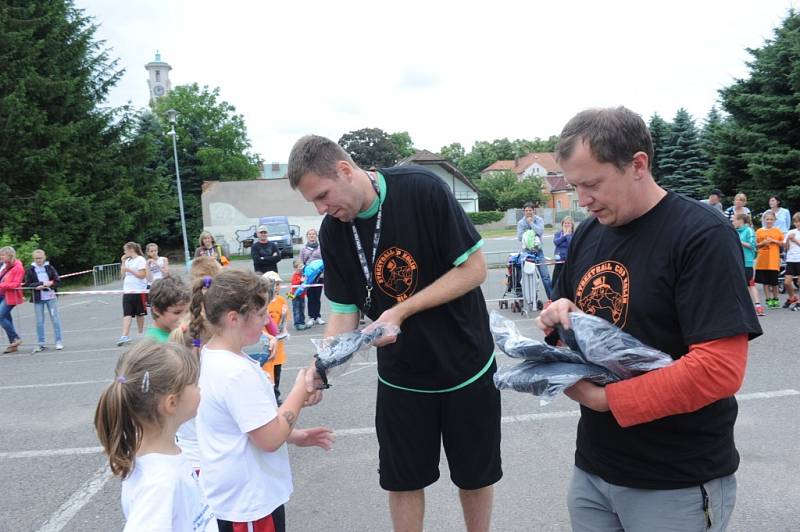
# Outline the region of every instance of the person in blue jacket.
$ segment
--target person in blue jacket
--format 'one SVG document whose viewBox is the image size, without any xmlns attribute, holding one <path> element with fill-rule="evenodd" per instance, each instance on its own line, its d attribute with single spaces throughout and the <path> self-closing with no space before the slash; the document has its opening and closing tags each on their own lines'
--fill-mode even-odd
<svg viewBox="0 0 800 532">
<path fill-rule="evenodd" d="M 568 256 L 568 252 L 574 229 L 574 222 L 572 216 L 565 216 L 561 222 L 561 230 L 555 233 L 554 237 L 555 253 L 554 258 L 556 262 L 553 272 L 553 286 L 557 281 L 558 277 Z"/>
</svg>

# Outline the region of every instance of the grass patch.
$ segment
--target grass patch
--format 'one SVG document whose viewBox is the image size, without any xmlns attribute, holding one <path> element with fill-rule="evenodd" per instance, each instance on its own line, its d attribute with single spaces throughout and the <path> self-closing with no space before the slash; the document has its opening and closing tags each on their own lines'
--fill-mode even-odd
<svg viewBox="0 0 800 532">
<path fill-rule="evenodd" d="M 516 229 L 509 229 L 499 228 L 497 229 L 479 229 L 479 234 L 484 238 L 492 238 L 501 237 L 516 236 Z"/>
</svg>

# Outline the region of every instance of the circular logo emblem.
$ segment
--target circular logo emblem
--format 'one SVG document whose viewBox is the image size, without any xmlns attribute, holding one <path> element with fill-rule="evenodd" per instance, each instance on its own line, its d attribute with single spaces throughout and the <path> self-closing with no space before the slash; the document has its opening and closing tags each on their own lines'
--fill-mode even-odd
<svg viewBox="0 0 800 532">
<path fill-rule="evenodd" d="M 417 264 L 412 255 L 407 251 L 397 247 L 391 247 L 383 252 L 376 260 L 374 270 L 375 281 L 379 288 L 388 296 L 394 298 L 398 303 L 407 299 L 415 292 L 418 276 L 418 269 Z"/>
<path fill-rule="evenodd" d="M 576 305 L 585 313 L 602 317 L 618 327 L 623 328 L 626 322 L 629 304 L 629 274 L 627 268 L 619 262 L 613 261 L 604 261 L 588 269 L 582 277 L 577 287 L 575 295 Z"/>
</svg>

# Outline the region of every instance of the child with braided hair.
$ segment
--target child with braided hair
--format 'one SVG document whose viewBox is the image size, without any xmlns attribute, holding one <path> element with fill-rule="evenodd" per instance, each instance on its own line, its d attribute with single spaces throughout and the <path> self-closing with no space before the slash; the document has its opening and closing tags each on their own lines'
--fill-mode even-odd
<svg viewBox="0 0 800 532">
<path fill-rule="evenodd" d="M 188 331 L 193 334 L 199 322 L 209 326 L 211 334 L 201 351 L 200 385 L 205 396 L 197 412 L 196 422 L 202 467 L 201 483 L 210 505 L 217 516 L 219 529 L 224 532 L 242 529 L 284 531 L 285 527 L 284 506 L 293 489 L 286 443 L 330 449 L 333 442 L 332 430 L 322 427 L 303 429 L 294 428 L 301 409 L 314 396 L 305 389 L 305 370 L 300 370 L 282 406 L 277 405 L 272 383 L 256 362 L 243 352 L 244 347 L 258 342 L 268 318 L 267 306 L 272 296 L 272 284 L 250 272 L 232 270 L 219 274 L 207 289 L 194 291 L 191 305 L 192 319 Z"/>
<path fill-rule="evenodd" d="M 199 366 L 196 358 L 185 347 L 175 344 L 145 341 L 121 355 L 117 363 L 114 380 L 102 393 L 95 412 L 94 422 L 98 438 L 108 456 L 112 473 L 122 478 L 121 504 L 126 520 L 125 531 L 161 530 L 218 532 L 217 522 L 208 504 L 203 500 L 196 475 L 175 441 L 176 428 L 196 414 L 200 398 L 198 384 Z"/>
</svg>

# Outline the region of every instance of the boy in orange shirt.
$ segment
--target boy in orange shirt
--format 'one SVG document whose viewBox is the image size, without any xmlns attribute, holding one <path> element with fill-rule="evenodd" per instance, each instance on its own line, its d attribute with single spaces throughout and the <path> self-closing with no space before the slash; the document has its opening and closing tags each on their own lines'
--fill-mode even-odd
<svg viewBox="0 0 800 532">
<path fill-rule="evenodd" d="M 768 210 L 763 218 L 764 226 L 756 231 L 756 245 L 758 252 L 756 263 L 755 279 L 756 283 L 762 284 L 767 308 L 779 308 L 780 304 L 778 296 L 778 277 L 780 266 L 780 251 L 783 246 L 783 234 L 781 230 L 774 226 L 776 219 L 775 214 Z"/>
<path fill-rule="evenodd" d="M 269 340 L 270 358 L 262 365 L 262 369 L 269 374 L 273 383 L 275 394 L 279 404 L 281 404 L 279 388 L 281 369 L 286 360 L 285 343 L 288 336 L 287 327 L 289 307 L 286 299 L 279 295 L 281 278 L 277 272 L 269 271 L 262 276 L 274 283 L 274 296 L 267 308 L 270 318 L 278 325 L 278 334 L 273 336 L 264 328 L 264 334 Z"/>
</svg>

